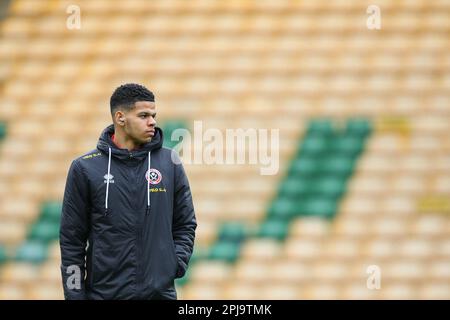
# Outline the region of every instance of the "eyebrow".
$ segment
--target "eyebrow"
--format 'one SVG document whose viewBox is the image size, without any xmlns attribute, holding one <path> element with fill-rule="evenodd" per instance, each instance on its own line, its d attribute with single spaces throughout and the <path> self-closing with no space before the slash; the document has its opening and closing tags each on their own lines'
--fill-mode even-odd
<svg viewBox="0 0 450 320">
<path fill-rule="evenodd" d="M 139 112 L 138 115 L 138 116 L 143 115 L 150 115 L 155 116 L 157 113 L 156 112 L 152 113 L 144 111 L 143 112 Z"/>
</svg>

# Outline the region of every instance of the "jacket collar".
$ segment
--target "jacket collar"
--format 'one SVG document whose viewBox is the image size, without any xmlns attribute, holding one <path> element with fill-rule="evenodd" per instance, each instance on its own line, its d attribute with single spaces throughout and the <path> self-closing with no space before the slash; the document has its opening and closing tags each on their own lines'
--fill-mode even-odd
<svg viewBox="0 0 450 320">
<path fill-rule="evenodd" d="M 111 124 L 103 130 L 99 138 L 97 145 L 98 150 L 102 151 L 103 153 L 108 154 L 110 147 L 111 149 L 111 156 L 123 160 L 130 160 L 130 153 L 132 156 L 132 158 L 139 160 L 144 160 L 147 156 L 149 151 L 153 151 L 161 148 L 163 144 L 163 131 L 158 127 L 155 128 L 155 134 L 151 141 L 141 146 L 139 149 L 130 151 L 126 149 L 121 149 L 112 141 L 111 136 L 114 132 L 114 126 L 115 125 Z"/>
</svg>

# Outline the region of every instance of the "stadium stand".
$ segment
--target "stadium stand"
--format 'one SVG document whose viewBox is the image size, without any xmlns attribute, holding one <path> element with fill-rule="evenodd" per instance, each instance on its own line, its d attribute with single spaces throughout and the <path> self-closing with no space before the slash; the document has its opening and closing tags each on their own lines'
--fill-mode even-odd
<svg viewBox="0 0 450 320">
<path fill-rule="evenodd" d="M 275 175 L 261 176 L 258 165 L 185 165 L 190 180 L 199 224 L 194 254 L 187 275 L 176 281 L 180 299 L 450 299 L 450 2 L 441 0 L 377 1 L 382 13 L 381 30 L 368 30 L 366 25 L 368 1 L 261 1 L 239 0 L 224 1 L 188 0 L 141 1 L 77 0 L 81 13 L 81 29 L 71 29 L 66 27 L 68 0 L 13 0 L 0 26 L 0 214 L 0 299 L 62 299 L 58 237 L 59 214 L 67 171 L 74 158 L 94 148 L 101 131 L 109 122 L 109 97 L 113 89 L 126 81 L 142 82 L 156 93 L 159 119 L 167 137 L 177 128 L 193 129 L 194 120 L 203 120 L 203 127 L 222 130 L 242 128 L 280 129 L 280 171 Z M 367 287 L 368 267 L 375 265 L 381 269 L 381 288 L 373 291 Z M 166 141 L 167 146 L 174 147 L 174 141 Z"/>
</svg>

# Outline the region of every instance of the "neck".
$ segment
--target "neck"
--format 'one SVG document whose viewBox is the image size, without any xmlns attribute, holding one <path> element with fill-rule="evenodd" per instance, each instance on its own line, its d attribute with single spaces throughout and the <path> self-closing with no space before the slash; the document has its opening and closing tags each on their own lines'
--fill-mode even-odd
<svg viewBox="0 0 450 320">
<path fill-rule="evenodd" d="M 137 149 L 139 149 L 141 145 L 129 138 L 124 134 L 119 131 L 116 130 L 112 137 L 113 142 L 120 148 L 122 149 L 126 149 L 130 151 Z"/>
</svg>

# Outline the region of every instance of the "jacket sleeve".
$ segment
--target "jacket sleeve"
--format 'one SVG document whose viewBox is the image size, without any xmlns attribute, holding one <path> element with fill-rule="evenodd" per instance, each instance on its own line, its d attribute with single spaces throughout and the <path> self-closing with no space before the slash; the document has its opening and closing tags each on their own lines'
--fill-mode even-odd
<svg viewBox="0 0 450 320">
<path fill-rule="evenodd" d="M 180 278 L 183 277 L 187 269 L 188 264 L 193 251 L 195 232 L 197 225 L 191 192 L 188 179 L 180 160 L 175 166 L 175 182 L 174 205 L 172 231 L 175 247 L 176 254 L 178 259 L 178 266 L 176 278 Z"/>
<path fill-rule="evenodd" d="M 60 232 L 61 266 L 62 279 L 65 299 L 70 300 L 86 299 L 85 290 L 85 266 L 86 246 L 89 230 L 89 221 L 88 217 L 89 209 L 89 191 L 88 182 L 83 172 L 78 160 L 74 160 L 71 165 L 68 174 L 65 189 L 62 210 Z"/>
</svg>

